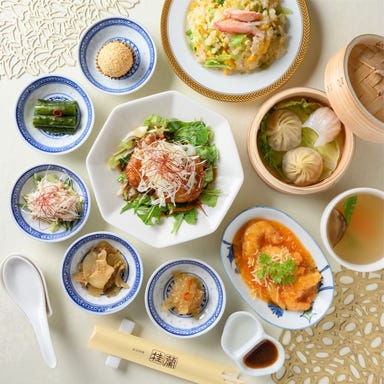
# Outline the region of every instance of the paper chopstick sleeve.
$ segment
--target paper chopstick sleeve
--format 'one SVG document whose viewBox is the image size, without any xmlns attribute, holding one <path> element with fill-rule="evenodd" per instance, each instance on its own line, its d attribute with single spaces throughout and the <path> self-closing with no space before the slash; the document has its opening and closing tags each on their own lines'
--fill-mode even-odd
<svg viewBox="0 0 384 384">
<path fill-rule="evenodd" d="M 192 354 L 176 350 L 133 335 L 127 334 L 103 325 L 96 325 L 91 335 L 88 343 L 88 347 L 104 353 L 116 356 L 159 371 L 185 379 L 198 384 L 212 384 L 237 383 L 238 372 L 234 369 Z M 229 381 L 225 378 L 225 374 L 235 378 L 233 381 Z"/>
</svg>

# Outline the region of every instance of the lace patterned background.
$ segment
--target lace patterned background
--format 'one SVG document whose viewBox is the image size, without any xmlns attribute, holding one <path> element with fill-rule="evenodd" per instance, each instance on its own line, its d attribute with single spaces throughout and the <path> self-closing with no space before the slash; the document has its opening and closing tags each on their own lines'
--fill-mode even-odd
<svg viewBox="0 0 384 384">
<path fill-rule="evenodd" d="M 53 72 L 59 67 L 76 65 L 76 56 L 79 39 L 84 30 L 90 25 L 101 18 L 114 15 L 129 16 L 129 12 L 140 0 L 15 0 L 0 0 L 0 78 L 6 78 L 11 79 L 18 78 L 27 73 L 34 76 Z"/>
<path fill-rule="evenodd" d="M 284 331 L 280 339 L 286 351 L 286 361 L 283 369 L 273 376 L 275 383 L 294 384 L 322 384 L 329 383 L 384 384 L 384 378 L 383 372 L 384 362 L 384 271 L 373 273 L 357 273 L 350 271 L 343 270 L 335 274 L 335 283 L 336 293 L 333 304 L 329 310 L 327 316 L 312 328 L 299 331 Z"/>
</svg>

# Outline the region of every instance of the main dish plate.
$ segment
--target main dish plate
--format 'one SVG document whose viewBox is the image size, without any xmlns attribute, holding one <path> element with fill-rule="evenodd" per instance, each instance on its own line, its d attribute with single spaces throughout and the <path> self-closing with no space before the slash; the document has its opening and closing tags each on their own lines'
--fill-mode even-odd
<svg viewBox="0 0 384 384">
<path fill-rule="evenodd" d="M 297 222 L 287 214 L 274 208 L 258 206 L 242 211 L 228 224 L 223 233 L 221 241 L 221 257 L 226 271 L 233 285 L 245 302 L 262 318 L 269 323 L 280 328 L 293 330 L 306 328 L 312 326 L 323 318 L 328 310 L 332 303 L 334 291 L 334 285 L 332 271 L 330 266 L 325 256 L 318 245 L 304 228 Z M 311 308 L 306 311 L 292 311 L 284 310 L 276 305 L 266 302 L 252 296 L 248 287 L 243 280 L 235 263 L 233 245 L 234 236 L 241 227 L 251 219 L 262 218 L 279 222 L 287 227 L 294 233 L 301 243 L 309 252 L 314 260 L 321 275 L 321 279 L 318 294 Z"/>
<path fill-rule="evenodd" d="M 94 110 L 92 102 L 86 91 L 74 81 L 68 78 L 61 76 L 44 76 L 34 81 L 25 88 L 21 93 L 17 102 L 16 109 L 16 119 L 17 125 L 21 134 L 28 144 L 41 152 L 52 155 L 69 153 L 77 148 L 87 139 L 91 132 L 94 121 Z M 45 99 L 57 101 L 73 100 L 77 102 L 79 109 L 77 118 L 78 123 L 74 134 L 54 133 L 35 128 L 32 123 L 34 111 L 34 107 L 38 99 Z"/>
<path fill-rule="evenodd" d="M 188 338 L 198 336 L 207 332 L 215 326 L 220 319 L 225 309 L 226 298 L 224 285 L 216 272 L 208 265 L 200 260 L 190 259 L 183 259 L 166 262 L 153 272 L 152 276 L 149 278 L 145 294 L 145 303 L 148 315 L 155 325 L 167 333 L 179 337 Z M 191 274 L 200 279 L 204 292 L 204 296 L 198 318 L 194 318 L 191 314 L 183 315 L 177 314 L 172 308 L 167 310 L 162 310 L 162 304 L 167 298 L 174 280 L 174 274 L 178 272 Z"/>
<path fill-rule="evenodd" d="M 90 83 L 100 90 L 109 94 L 126 94 L 131 93 L 141 88 L 148 82 L 152 75 L 156 65 L 157 57 L 155 44 L 147 31 L 139 24 L 133 20 L 121 17 L 112 17 L 101 20 L 90 26 L 84 33 L 81 39 L 78 52 L 80 66 L 83 73 Z M 135 64 L 127 75 L 120 79 L 112 79 L 105 76 L 99 72 L 96 66 L 96 59 L 97 53 L 104 43 L 114 40 L 118 40 L 123 41 L 133 48 L 135 59 Z"/>
<path fill-rule="evenodd" d="M 134 300 L 140 289 L 143 278 L 143 270 L 141 258 L 134 248 L 126 241 L 113 233 L 105 232 L 94 232 L 86 235 L 75 241 L 68 249 L 65 254 L 62 264 L 62 282 L 64 289 L 73 303 L 77 305 L 84 310 L 96 314 L 110 314 L 121 310 Z M 127 266 L 123 279 L 127 283 L 130 288 L 122 288 L 117 295 L 109 297 L 103 295 L 96 297 L 91 295 L 80 283 L 73 280 L 73 275 L 78 272 L 78 266 L 90 250 L 97 245 L 100 241 L 105 241 L 120 252 Z"/>
<path fill-rule="evenodd" d="M 43 164 L 31 168 L 26 171 L 19 177 L 14 186 L 11 195 L 11 208 L 13 216 L 19 226 L 25 233 L 33 238 L 47 242 L 55 242 L 62 241 L 69 238 L 78 232 L 84 225 L 89 215 L 90 209 L 90 202 L 88 189 L 82 179 L 71 170 L 62 166 L 54 164 Z M 72 188 L 83 198 L 83 207 L 81 216 L 75 223 L 71 229 L 66 229 L 62 228 L 53 233 L 50 229 L 50 225 L 32 218 L 31 214 L 22 208 L 24 201 L 24 196 L 34 190 L 35 186 L 34 177 L 37 175 L 42 177 L 48 174 L 54 175 L 58 178 L 69 178 L 72 182 Z"/>
<path fill-rule="evenodd" d="M 292 12 L 288 16 L 288 43 L 287 52 L 267 69 L 253 72 L 248 74 L 239 74 L 225 75 L 219 70 L 206 68 L 195 60 L 188 45 L 186 38 L 186 16 L 191 0 L 166 0 L 163 7 L 161 19 L 161 35 L 163 47 L 170 63 L 176 73 L 185 83 L 198 92 L 206 96 L 217 100 L 235 102 L 254 100 L 264 97 L 278 89 L 291 77 L 301 63 L 308 48 L 310 33 L 310 22 L 308 10 L 305 0 L 282 0 L 282 6 Z"/>
<path fill-rule="evenodd" d="M 216 230 L 230 207 L 242 184 L 244 176 L 236 145 L 228 122 L 220 115 L 197 103 L 176 91 L 168 91 L 121 104 L 112 111 L 95 141 L 86 159 L 87 168 L 98 206 L 103 217 L 106 221 L 127 233 L 154 247 L 161 248 L 189 241 L 210 234 Z M 201 120 L 210 127 L 214 134 L 213 141 L 219 152 L 219 158 L 217 166 L 217 174 L 213 187 L 221 192 L 215 207 L 204 206 L 199 212 L 196 224 L 183 223 L 176 233 L 171 233 L 173 222 L 172 218 L 164 218 L 159 225 L 145 225 L 139 217 L 131 210 L 121 213 L 125 203 L 121 196 L 117 194 L 120 185 L 117 181 L 119 173 L 108 168 L 107 160 L 117 149 L 122 139 L 132 130 L 143 124 L 144 119 L 153 113 L 169 119 L 174 118 L 186 121 Z"/>
</svg>

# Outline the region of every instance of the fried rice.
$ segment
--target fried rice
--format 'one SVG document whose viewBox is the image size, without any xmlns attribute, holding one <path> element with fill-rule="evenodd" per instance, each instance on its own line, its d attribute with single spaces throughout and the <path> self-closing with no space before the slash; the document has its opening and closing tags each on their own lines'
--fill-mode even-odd
<svg viewBox="0 0 384 384">
<path fill-rule="evenodd" d="M 287 15 L 289 11 L 281 7 L 280 0 L 192 0 L 187 15 L 187 29 L 186 34 L 191 49 L 197 61 L 206 67 L 220 69 L 226 74 L 238 72 L 243 73 L 248 73 L 258 69 L 265 69 L 286 52 L 287 42 Z"/>
</svg>

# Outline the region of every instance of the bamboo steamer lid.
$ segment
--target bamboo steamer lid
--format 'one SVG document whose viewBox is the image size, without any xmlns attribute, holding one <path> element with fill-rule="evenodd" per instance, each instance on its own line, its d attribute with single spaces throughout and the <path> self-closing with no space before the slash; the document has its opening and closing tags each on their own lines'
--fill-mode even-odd
<svg viewBox="0 0 384 384">
<path fill-rule="evenodd" d="M 345 126 L 362 139 L 377 143 L 384 143 L 384 36 L 365 34 L 356 37 L 347 45 L 336 53 L 328 62 L 325 71 L 325 88 L 327 96 L 333 109 Z"/>
</svg>

